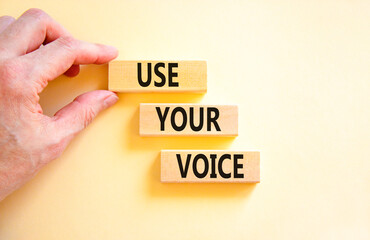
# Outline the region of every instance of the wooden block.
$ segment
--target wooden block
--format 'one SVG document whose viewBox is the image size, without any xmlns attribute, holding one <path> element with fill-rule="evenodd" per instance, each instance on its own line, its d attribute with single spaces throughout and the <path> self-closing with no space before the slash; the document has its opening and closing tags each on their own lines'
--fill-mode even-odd
<svg viewBox="0 0 370 240">
<path fill-rule="evenodd" d="M 253 183 L 260 182 L 260 152 L 240 151 L 208 150 L 161 150 L 161 181 L 164 182 L 235 182 Z"/>
<path fill-rule="evenodd" d="M 195 135 L 200 136 L 234 136 L 238 135 L 238 107 L 235 105 L 211 105 L 189 104 L 150 104 L 142 103 L 140 106 L 140 136 L 172 136 L 176 135 L 187 136 Z"/>
<path fill-rule="evenodd" d="M 207 88 L 207 70 L 206 61 L 113 61 L 109 63 L 109 90 L 119 92 L 206 92 Z"/>
</svg>

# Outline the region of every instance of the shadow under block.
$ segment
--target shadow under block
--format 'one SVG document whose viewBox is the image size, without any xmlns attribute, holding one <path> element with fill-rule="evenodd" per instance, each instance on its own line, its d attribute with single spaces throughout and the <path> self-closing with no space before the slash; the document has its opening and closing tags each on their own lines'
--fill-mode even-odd
<svg viewBox="0 0 370 240">
<path fill-rule="evenodd" d="M 161 182 L 226 182 L 255 183 L 260 182 L 260 153 L 253 151 L 238 151 L 216 150 L 161 150 Z"/>
<path fill-rule="evenodd" d="M 140 117 L 139 130 L 141 136 L 173 136 L 177 135 L 186 136 L 238 136 L 238 105 L 212 105 L 190 104 L 174 104 L 152 103 L 142 103 L 140 106 Z"/>
<path fill-rule="evenodd" d="M 207 66 L 206 61 L 113 61 L 109 63 L 109 90 L 119 92 L 197 92 L 201 93 L 207 91 Z"/>
</svg>

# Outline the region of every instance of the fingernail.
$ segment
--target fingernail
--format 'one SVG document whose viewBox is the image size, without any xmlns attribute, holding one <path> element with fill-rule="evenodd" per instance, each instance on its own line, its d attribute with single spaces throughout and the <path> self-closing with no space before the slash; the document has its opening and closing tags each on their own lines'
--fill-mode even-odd
<svg viewBox="0 0 370 240">
<path fill-rule="evenodd" d="M 106 48 L 107 46 L 110 50 L 110 51 L 118 53 L 118 49 L 115 47 L 110 45 L 106 45 Z"/>
<path fill-rule="evenodd" d="M 107 107 L 109 107 L 115 104 L 118 100 L 119 99 L 117 95 L 113 93 L 112 94 L 105 98 L 104 101 L 104 105 Z"/>
</svg>

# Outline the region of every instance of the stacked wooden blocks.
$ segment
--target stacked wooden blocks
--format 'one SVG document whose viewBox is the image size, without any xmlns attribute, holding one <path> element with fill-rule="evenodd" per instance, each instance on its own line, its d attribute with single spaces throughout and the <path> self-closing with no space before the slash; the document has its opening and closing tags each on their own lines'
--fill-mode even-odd
<svg viewBox="0 0 370 240">
<path fill-rule="evenodd" d="M 161 150 L 161 182 L 247 182 L 254 183 L 260 181 L 260 152 L 248 151 L 204 150 Z M 217 105 L 158 103 L 141 103 L 140 108 L 140 136 L 238 136 L 238 107 L 234 105 Z M 109 90 L 119 92 L 207 92 L 207 66 L 205 61 L 114 61 L 109 64 Z"/>
</svg>

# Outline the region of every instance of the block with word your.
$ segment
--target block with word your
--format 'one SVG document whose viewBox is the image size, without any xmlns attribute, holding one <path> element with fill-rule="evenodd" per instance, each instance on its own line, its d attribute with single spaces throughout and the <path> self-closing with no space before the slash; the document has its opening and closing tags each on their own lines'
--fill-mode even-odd
<svg viewBox="0 0 370 240">
<path fill-rule="evenodd" d="M 174 135 L 189 136 L 195 135 L 200 136 L 234 136 L 238 135 L 238 107 L 235 105 L 212 105 L 190 104 L 184 104 L 142 103 L 140 106 L 140 117 L 139 130 L 141 136 L 176 136 Z"/>
</svg>

